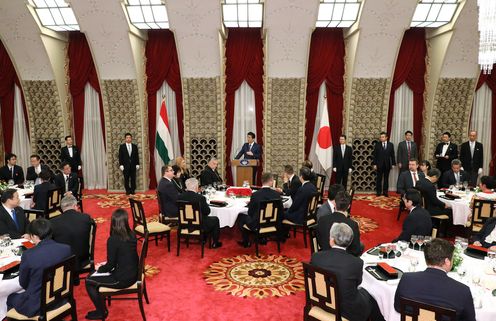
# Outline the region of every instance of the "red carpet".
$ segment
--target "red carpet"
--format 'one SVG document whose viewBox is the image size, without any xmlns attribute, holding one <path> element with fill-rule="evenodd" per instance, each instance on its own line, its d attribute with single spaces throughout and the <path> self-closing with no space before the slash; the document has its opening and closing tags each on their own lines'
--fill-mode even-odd
<svg viewBox="0 0 496 321">
<path fill-rule="evenodd" d="M 254 254 L 254 247 L 243 249 L 235 243 L 241 237 L 237 228 L 224 228 L 221 232 L 222 249 L 206 249 L 204 258 L 200 259 L 200 245 L 193 243 L 188 249 L 182 243 L 180 257 L 176 257 L 176 243 L 175 232 L 171 236 L 171 253 L 167 252 L 165 241 L 160 241 L 158 247 L 151 241 L 146 262 L 148 266 L 148 276 L 147 283 L 150 305 L 144 304 L 148 321 L 169 320 L 185 321 L 190 320 L 302 320 L 304 301 L 304 291 L 295 291 L 294 294 L 263 298 L 251 297 L 243 298 L 215 290 L 213 285 L 208 284 L 204 278 L 204 273 L 210 265 L 223 259 L 245 254 Z M 362 196 L 356 196 L 352 210 L 352 217 L 359 217 L 365 230 L 373 230 L 362 234 L 361 238 L 367 248 L 381 242 L 389 241 L 398 235 L 401 228 L 401 222 L 396 221 L 397 208 L 389 209 L 387 204 L 392 202 L 392 198 L 373 202 L 375 197 L 366 198 Z M 106 261 L 106 241 L 109 232 L 110 216 L 116 205 L 128 205 L 124 194 L 109 194 L 104 191 L 90 191 L 85 193 L 84 210 L 99 222 L 97 231 L 96 262 Z M 139 321 L 141 317 L 137 301 L 113 301 L 110 307 L 108 320 Z M 304 248 L 301 233 L 294 239 L 289 239 L 286 243 L 281 245 L 281 255 L 301 261 L 308 261 L 310 253 L 310 248 Z M 85 314 L 94 308 L 87 296 L 83 281 L 75 291 L 79 319 L 84 320 Z M 154 199 L 154 191 L 139 195 L 144 201 L 145 212 L 150 217 L 158 213 L 157 204 Z M 278 254 L 275 242 L 270 242 L 265 246 L 261 246 L 261 254 Z M 236 289 L 230 292 L 240 293 Z"/>
</svg>

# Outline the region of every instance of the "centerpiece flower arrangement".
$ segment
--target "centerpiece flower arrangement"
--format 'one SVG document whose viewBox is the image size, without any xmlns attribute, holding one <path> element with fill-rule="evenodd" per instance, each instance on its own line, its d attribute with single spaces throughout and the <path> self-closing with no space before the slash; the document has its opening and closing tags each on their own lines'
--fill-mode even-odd
<svg viewBox="0 0 496 321">
<path fill-rule="evenodd" d="M 463 259 L 462 255 L 463 251 L 462 247 L 458 242 L 457 244 L 456 242 L 452 260 L 452 271 L 457 271 L 458 267 L 460 267 L 463 261 Z"/>
<path fill-rule="evenodd" d="M 0 180 L 0 196 L 8 187 L 8 183 L 4 181 Z"/>
</svg>

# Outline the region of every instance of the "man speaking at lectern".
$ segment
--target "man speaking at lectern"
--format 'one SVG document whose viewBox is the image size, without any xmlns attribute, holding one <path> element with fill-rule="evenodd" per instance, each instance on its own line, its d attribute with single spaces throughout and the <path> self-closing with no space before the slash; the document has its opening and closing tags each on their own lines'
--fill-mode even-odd
<svg viewBox="0 0 496 321">
<path fill-rule="evenodd" d="M 259 160 L 261 157 L 261 146 L 255 142 L 255 134 L 252 132 L 248 132 L 247 137 L 247 142 L 243 145 L 241 150 L 240 151 L 235 157 L 235 159 L 240 159 L 242 155 L 244 159 L 254 159 Z"/>
</svg>

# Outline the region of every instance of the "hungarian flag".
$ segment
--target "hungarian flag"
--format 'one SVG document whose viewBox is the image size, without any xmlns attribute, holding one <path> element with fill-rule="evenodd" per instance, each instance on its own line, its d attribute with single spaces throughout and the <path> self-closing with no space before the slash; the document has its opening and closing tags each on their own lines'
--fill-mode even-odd
<svg viewBox="0 0 496 321">
<path fill-rule="evenodd" d="M 156 133 L 156 141 L 155 146 L 157 150 L 160 157 L 165 165 L 170 163 L 173 158 L 173 149 L 168 118 L 166 106 L 165 99 L 163 99 L 161 105 L 160 114 L 157 120 Z"/>
<path fill-rule="evenodd" d="M 322 109 L 320 120 L 320 125 L 317 137 L 315 151 L 316 155 L 324 170 L 327 170 L 332 167 L 333 154 L 332 139 L 328 116 L 327 105 L 327 100 L 328 99 L 324 98 L 325 103 Z"/>
</svg>

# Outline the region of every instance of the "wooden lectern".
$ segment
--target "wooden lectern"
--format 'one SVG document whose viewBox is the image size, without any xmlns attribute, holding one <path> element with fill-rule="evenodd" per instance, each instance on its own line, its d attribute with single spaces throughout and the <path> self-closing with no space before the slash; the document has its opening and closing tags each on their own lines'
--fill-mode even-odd
<svg viewBox="0 0 496 321">
<path fill-rule="evenodd" d="M 256 173 L 259 161 L 255 159 L 243 159 L 239 160 L 234 158 L 231 162 L 231 165 L 236 167 L 236 175 L 235 186 L 242 186 L 244 181 L 249 181 L 250 185 L 254 185 L 256 183 L 253 181 L 254 173 Z"/>
</svg>

